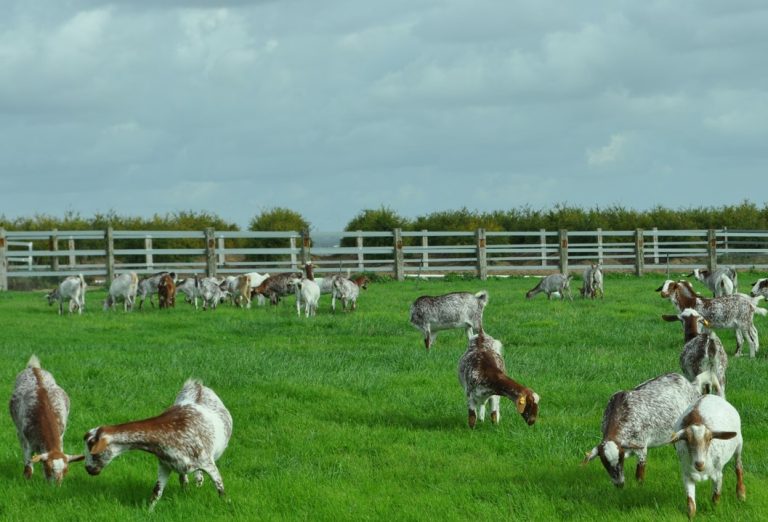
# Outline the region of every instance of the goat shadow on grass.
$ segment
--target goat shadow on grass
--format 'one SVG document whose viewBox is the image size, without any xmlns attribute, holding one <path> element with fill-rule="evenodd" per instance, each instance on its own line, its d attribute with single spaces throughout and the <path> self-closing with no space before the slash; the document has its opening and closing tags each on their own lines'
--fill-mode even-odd
<svg viewBox="0 0 768 522">
<path fill-rule="evenodd" d="M 467 427 L 465 422 L 453 416 L 440 417 L 433 415 L 405 412 L 386 413 L 374 412 L 346 412 L 337 416 L 323 416 L 324 420 L 341 425 L 362 425 L 372 428 L 399 428 L 416 429 L 428 431 L 458 431 Z"/>
</svg>

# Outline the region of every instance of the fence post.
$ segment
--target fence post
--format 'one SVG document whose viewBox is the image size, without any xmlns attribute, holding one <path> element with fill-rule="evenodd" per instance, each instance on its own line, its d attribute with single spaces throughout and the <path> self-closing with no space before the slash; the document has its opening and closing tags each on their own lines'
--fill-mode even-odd
<svg viewBox="0 0 768 522">
<path fill-rule="evenodd" d="M 311 239 L 309 230 L 302 230 L 302 245 L 300 254 L 301 262 L 302 269 L 309 262 L 311 258 Z"/>
<path fill-rule="evenodd" d="M 364 262 L 363 243 L 362 230 L 357 230 L 358 235 L 356 238 L 356 244 L 358 251 L 357 255 L 358 263 L 358 270 L 362 272 L 364 269 Z"/>
<path fill-rule="evenodd" d="M 59 249 L 58 248 L 58 240 L 57 229 L 53 229 L 52 234 L 49 239 L 49 249 L 53 254 L 51 257 L 51 268 L 54 272 L 59 270 L 59 259 L 57 254 Z"/>
<path fill-rule="evenodd" d="M 206 277 L 215 277 L 217 272 L 216 257 L 216 246 L 214 228 L 212 227 L 206 227 L 204 231 L 205 243 L 206 273 Z"/>
<path fill-rule="evenodd" d="M 113 227 L 108 226 L 105 233 L 105 242 L 106 264 L 106 281 L 105 283 L 108 289 L 110 284 L 115 274 L 114 237 L 113 236 Z"/>
<path fill-rule="evenodd" d="M 635 234 L 635 272 L 636 276 L 642 276 L 644 272 L 644 237 L 642 229 L 636 229 Z"/>
<path fill-rule="evenodd" d="M 478 228 L 475 235 L 476 241 L 477 269 L 478 277 L 482 280 L 487 280 L 487 264 L 486 241 L 486 232 L 484 228 Z"/>
<path fill-rule="evenodd" d="M 296 237 L 292 235 L 289 239 L 289 246 L 291 250 L 290 256 L 291 268 L 292 272 L 297 270 L 297 260 L 296 251 L 297 247 L 296 242 Z"/>
<path fill-rule="evenodd" d="M 399 227 L 393 230 L 394 265 L 394 272 L 396 280 L 403 281 L 405 277 L 404 270 L 404 259 L 402 235 L 402 231 Z"/>
<path fill-rule="evenodd" d="M 729 247 L 729 241 L 728 230 L 727 226 L 723 226 L 723 254 L 727 256 L 729 252 L 728 253 Z"/>
<path fill-rule="evenodd" d="M 568 274 L 568 234 L 566 229 L 560 229 L 559 234 L 559 250 L 560 266 L 560 270 L 562 274 Z"/>
<path fill-rule="evenodd" d="M 541 257 L 541 261 L 542 267 L 547 267 L 547 254 L 546 249 L 547 245 L 546 236 L 546 230 L 542 228 L 540 231 L 540 237 Z"/>
<path fill-rule="evenodd" d="M 657 265 L 659 264 L 659 255 L 658 232 L 658 228 L 653 226 L 653 252 L 654 264 Z"/>
<path fill-rule="evenodd" d="M 422 251 L 422 268 L 429 268 L 429 259 L 428 248 L 429 246 L 427 232 L 428 234 L 428 229 L 422 229 L 421 245 L 423 250 Z"/>
<path fill-rule="evenodd" d="M 707 239 L 708 268 L 712 273 L 717 267 L 717 250 L 716 233 L 714 229 L 708 229 Z"/>
<path fill-rule="evenodd" d="M 7 245 L 6 232 L 4 228 L 0 226 L 0 291 L 8 291 L 7 268 L 8 264 L 7 259 Z"/>
<path fill-rule="evenodd" d="M 596 232 L 597 244 L 597 252 L 598 264 L 601 265 L 603 264 L 603 257 L 604 253 L 603 246 L 603 239 L 602 228 L 598 227 Z"/>
<path fill-rule="evenodd" d="M 218 265 L 224 266 L 226 262 L 225 245 L 225 238 L 222 236 L 218 236 Z"/>
<path fill-rule="evenodd" d="M 148 250 L 145 254 L 145 262 L 147 270 L 153 270 L 153 255 L 151 251 L 153 248 L 153 244 L 152 237 L 148 234 L 145 238 L 145 250 Z"/>
<path fill-rule="evenodd" d="M 73 237 L 69 237 L 68 241 L 69 259 L 69 264 L 71 269 L 75 269 L 76 265 L 76 255 L 74 254 L 75 248 L 75 241 Z"/>
</svg>

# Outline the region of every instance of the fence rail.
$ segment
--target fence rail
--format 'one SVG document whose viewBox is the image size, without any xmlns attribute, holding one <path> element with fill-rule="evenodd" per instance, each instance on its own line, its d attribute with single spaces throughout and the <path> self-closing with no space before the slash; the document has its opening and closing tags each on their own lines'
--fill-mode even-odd
<svg viewBox="0 0 768 522">
<path fill-rule="evenodd" d="M 480 229 L 473 231 L 364 231 L 326 232 L 290 231 L 282 232 L 216 231 L 211 228 L 200 231 L 129 231 L 112 229 L 81 231 L 6 231 L 0 227 L 0 290 L 8 290 L 8 279 L 64 276 L 74 273 L 110 280 L 117 272 L 131 270 L 143 275 L 165 269 L 184 274 L 230 274 L 253 270 L 271 272 L 297 270 L 311 259 L 318 274 L 343 271 L 389 272 L 401 280 L 408 276 L 450 272 L 472 272 L 484 279 L 487 275 L 578 270 L 593 262 L 600 262 L 607 271 L 631 271 L 640 276 L 647 271 L 677 270 L 681 271 L 703 266 L 713 268 L 720 264 L 768 271 L 768 231 L 715 229 L 706 230 L 550 231 L 499 232 Z"/>
</svg>

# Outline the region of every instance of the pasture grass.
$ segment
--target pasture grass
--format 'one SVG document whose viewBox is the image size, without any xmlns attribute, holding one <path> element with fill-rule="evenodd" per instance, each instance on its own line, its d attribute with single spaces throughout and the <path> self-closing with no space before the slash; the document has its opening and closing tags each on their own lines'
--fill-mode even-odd
<svg viewBox="0 0 768 522">
<path fill-rule="evenodd" d="M 608 274 L 605 300 L 548 301 L 543 295 L 527 302 L 523 296 L 536 280 L 519 277 L 491 280 L 413 281 L 373 284 L 362 294 L 357 312 L 331 314 L 328 295 L 322 298 L 318 317 L 297 319 L 292 296 L 278 306 L 242 310 L 223 305 L 215 311 L 197 311 L 181 302 L 172 310 L 145 309 L 142 313 L 101 312 L 102 291 L 89 291 L 86 314 L 60 317 L 45 303 L 41 292 L 0 292 L 0 382 L 5 383 L 1 398 L 8 403 L 16 375 L 34 352 L 69 394 L 72 405 L 64 451 L 81 453 L 83 434 L 92 427 L 154 416 L 171 404 L 186 378 L 196 376 L 217 392 L 234 416 L 234 434 L 219 464 L 228 499 L 220 500 L 208 477 L 203 487 L 181 491 L 175 473 L 153 513 L 146 506 L 156 477 L 156 457 L 133 451 L 118 458 L 97 477 L 89 477 L 77 462 L 59 489 L 45 484 L 39 466 L 31 480 L 23 479 L 21 452 L 9 414 L 0 415 L 0 520 L 84 520 L 428 520 L 486 520 L 508 518 L 527 520 L 683 520 L 687 509 L 673 446 L 650 450 L 645 485 L 634 482 L 634 457 L 626 465 L 627 485 L 616 490 L 598 461 L 582 468 L 582 456 L 599 441 L 602 412 L 611 394 L 666 372 L 679 371 L 682 326 L 661 321 L 660 314 L 672 312 L 672 305 L 654 292 L 665 277 Z M 502 404 L 502 420 L 497 427 L 487 421 L 471 431 L 466 425 L 466 403 L 457 378 L 457 361 L 467 346 L 463 330 L 443 331 L 428 354 L 419 333 L 408 322 L 408 306 L 419 295 L 487 289 L 491 295 L 484 322 L 487 333 L 503 341 L 509 374 L 542 396 L 539 421 L 528 428 L 506 400 Z M 742 414 L 747 502 L 736 500 L 733 464 L 727 467 L 721 504 L 713 507 L 709 483 L 698 484 L 697 499 L 699 520 L 764 520 L 768 509 L 768 365 L 765 348 L 755 360 L 730 358 L 727 397 Z M 736 343 L 732 331 L 719 332 L 730 356 Z M 768 335 L 768 319 L 756 317 L 760 334 Z M 742 285 L 757 274 L 742 274 Z"/>
</svg>

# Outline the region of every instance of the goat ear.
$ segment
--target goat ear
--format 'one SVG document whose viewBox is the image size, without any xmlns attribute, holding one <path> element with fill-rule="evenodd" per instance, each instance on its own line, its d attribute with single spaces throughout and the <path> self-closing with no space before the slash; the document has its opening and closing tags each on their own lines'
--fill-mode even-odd
<svg viewBox="0 0 768 522">
<path fill-rule="evenodd" d="M 81 461 L 85 460 L 85 455 L 81 454 L 79 455 L 67 455 L 67 460 L 69 463 Z"/>
<path fill-rule="evenodd" d="M 43 461 L 43 462 L 47 461 L 48 457 L 48 453 L 42 453 L 44 454 L 34 455 L 31 460 L 32 463 L 37 463 Z"/>
<path fill-rule="evenodd" d="M 738 432 L 723 432 L 719 431 L 717 432 L 713 432 L 712 434 L 712 438 L 714 439 L 727 440 L 736 437 L 737 433 Z"/>
<path fill-rule="evenodd" d="M 673 444 L 684 438 L 685 432 L 684 430 L 679 430 L 679 431 L 673 434 L 670 441 L 668 443 Z"/>
<path fill-rule="evenodd" d="M 100 437 L 90 450 L 90 455 L 94 455 L 98 454 L 102 452 L 107 448 L 108 442 L 105 437 Z"/>
<path fill-rule="evenodd" d="M 661 316 L 664 321 L 671 322 L 678 321 L 679 319 L 680 318 L 676 315 L 669 315 L 665 314 Z"/>
<path fill-rule="evenodd" d="M 522 414 L 524 412 L 526 405 L 526 396 L 521 394 L 515 402 L 517 411 Z"/>
<path fill-rule="evenodd" d="M 662 286 L 661 286 L 654 291 L 658 292 L 661 292 L 663 290 L 664 286 L 663 284 Z"/>
<path fill-rule="evenodd" d="M 598 448 L 596 447 L 592 447 L 594 448 L 590 451 L 585 453 L 585 458 L 582 460 L 581 465 L 584 466 L 586 465 L 594 459 L 598 454 Z"/>
</svg>

